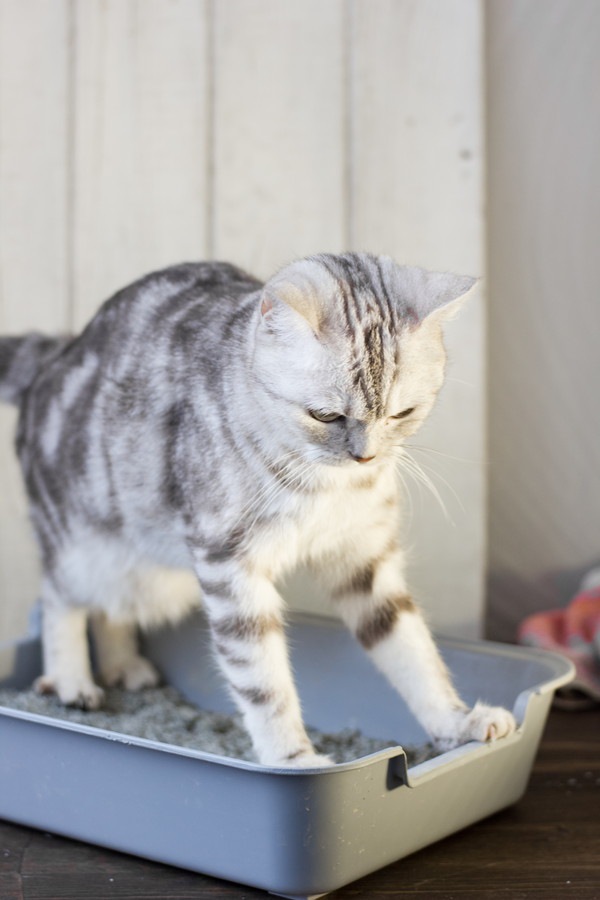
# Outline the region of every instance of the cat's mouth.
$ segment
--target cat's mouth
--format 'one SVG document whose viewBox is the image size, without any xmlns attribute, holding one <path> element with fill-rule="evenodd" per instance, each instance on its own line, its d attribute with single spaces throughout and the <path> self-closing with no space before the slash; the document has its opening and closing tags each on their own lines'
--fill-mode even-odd
<svg viewBox="0 0 600 900">
<path fill-rule="evenodd" d="M 384 461 L 384 453 L 369 456 L 361 457 L 349 453 L 339 454 L 326 454 L 324 453 L 317 458 L 313 458 L 313 462 L 330 467 L 339 468 L 343 468 L 348 471 L 368 470 L 376 466 Z"/>
</svg>

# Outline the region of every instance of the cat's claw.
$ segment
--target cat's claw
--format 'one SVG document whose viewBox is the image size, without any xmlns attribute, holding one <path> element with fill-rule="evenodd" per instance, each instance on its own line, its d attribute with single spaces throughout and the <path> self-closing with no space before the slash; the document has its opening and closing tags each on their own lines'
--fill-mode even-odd
<svg viewBox="0 0 600 900">
<path fill-rule="evenodd" d="M 446 751 L 471 741 L 492 742 L 512 734 L 517 729 L 517 724 L 512 713 L 501 707 L 491 707 L 478 702 L 472 709 L 468 709 L 455 714 L 452 726 L 445 735 L 434 735 L 434 743 L 439 750 Z"/>
<path fill-rule="evenodd" d="M 87 679 L 56 679 L 46 675 L 42 675 L 36 679 L 33 686 L 35 691 L 40 694 L 56 694 L 62 703 L 67 706 L 77 707 L 86 710 L 94 710 L 101 707 L 104 699 L 104 691 L 92 681 Z"/>
</svg>

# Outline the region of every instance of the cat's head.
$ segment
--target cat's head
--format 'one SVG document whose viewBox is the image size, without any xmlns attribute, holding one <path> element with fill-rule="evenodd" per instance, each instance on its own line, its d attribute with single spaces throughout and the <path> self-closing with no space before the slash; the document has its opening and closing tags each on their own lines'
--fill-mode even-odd
<svg viewBox="0 0 600 900">
<path fill-rule="evenodd" d="M 371 459 L 374 464 L 389 458 L 408 436 L 413 435 L 430 412 L 443 380 L 446 356 L 442 338 L 441 324 L 454 313 L 476 279 L 398 265 L 388 257 L 356 253 L 340 255 L 319 255 L 290 264 L 267 283 L 262 293 L 254 363 L 259 384 L 272 404 L 274 428 L 287 447 L 297 450 L 310 461 L 334 465 L 351 465 Z"/>
</svg>

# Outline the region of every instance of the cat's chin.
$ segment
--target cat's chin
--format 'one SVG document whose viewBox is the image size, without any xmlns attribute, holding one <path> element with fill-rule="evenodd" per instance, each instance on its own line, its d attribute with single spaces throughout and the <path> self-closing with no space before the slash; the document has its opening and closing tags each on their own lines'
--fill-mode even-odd
<svg viewBox="0 0 600 900">
<path fill-rule="evenodd" d="M 371 468 L 371 464 L 367 464 L 360 466 L 353 460 L 343 457 L 330 457 L 324 457 L 318 460 L 318 467 L 323 477 L 343 477 L 347 476 L 351 477 L 354 474 L 367 471 Z"/>
<path fill-rule="evenodd" d="M 368 472 L 380 467 L 387 460 L 383 455 L 379 457 L 363 462 L 359 462 L 353 458 L 345 455 L 343 456 L 324 456 L 316 461 L 325 468 L 342 470 L 347 473 L 353 474 L 357 474 Z"/>
</svg>

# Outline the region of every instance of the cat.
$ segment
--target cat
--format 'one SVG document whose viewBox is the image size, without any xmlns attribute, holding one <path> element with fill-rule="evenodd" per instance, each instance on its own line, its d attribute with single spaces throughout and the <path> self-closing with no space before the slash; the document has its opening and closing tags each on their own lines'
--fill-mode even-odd
<svg viewBox="0 0 600 900">
<path fill-rule="evenodd" d="M 146 276 L 109 298 L 79 336 L 50 338 L 35 334 L 0 339 L 0 397 L 21 407 L 16 442 L 42 559 L 43 671 L 36 690 L 56 693 L 63 703 L 97 708 L 104 693 L 92 677 L 87 644 L 88 617 L 96 644 L 100 682 L 137 689 L 157 683 L 159 673 L 138 651 L 135 628 L 183 618 L 201 599 L 210 623 L 215 654 L 261 763 L 272 766 L 311 767 L 329 765 L 329 759 L 315 752 L 307 735 L 289 665 L 276 578 L 301 562 L 309 563 L 326 584 L 334 607 L 379 669 L 386 675 L 441 751 L 471 740 L 495 740 L 516 730 L 511 712 L 479 703 L 469 709 L 459 697 L 417 605 L 407 589 L 400 537 L 401 497 L 396 472 L 403 445 L 428 416 L 443 381 L 446 361 L 441 324 L 458 309 L 475 279 L 395 264 L 390 258 L 363 253 L 319 254 L 289 264 L 264 284 L 228 262 L 183 263 Z"/>
</svg>

